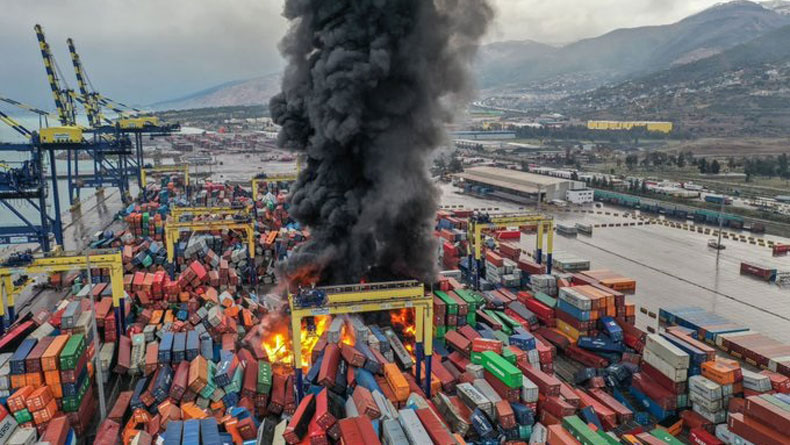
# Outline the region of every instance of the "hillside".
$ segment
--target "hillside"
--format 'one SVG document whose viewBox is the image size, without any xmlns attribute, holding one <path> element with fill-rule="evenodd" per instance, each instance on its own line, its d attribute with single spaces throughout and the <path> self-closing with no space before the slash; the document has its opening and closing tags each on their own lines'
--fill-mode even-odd
<svg viewBox="0 0 790 445">
<path fill-rule="evenodd" d="M 591 92 L 570 97 L 556 104 L 567 112 L 582 116 L 598 118 L 671 119 L 696 135 L 754 135 L 765 136 L 790 134 L 790 26 L 786 26 L 711 57 L 659 72 L 614 86 L 600 88 Z"/>
<path fill-rule="evenodd" d="M 268 106 L 269 99 L 279 91 L 280 87 L 281 74 L 272 74 L 247 80 L 230 82 L 197 92 L 187 96 L 154 104 L 150 106 L 158 110 L 185 109 L 251 105 L 263 105 Z"/>
<path fill-rule="evenodd" d="M 636 75 L 642 75 L 678 64 L 686 63 L 715 54 L 752 39 L 766 32 L 790 24 L 790 17 L 750 1 L 737 1 L 714 6 L 673 24 L 616 30 L 595 38 L 582 40 L 560 48 L 554 48 L 529 41 L 486 45 L 482 50 L 478 71 L 481 88 L 507 90 L 538 86 L 542 83 L 556 81 L 557 77 L 569 79 L 563 87 L 569 91 L 578 91 L 613 81 L 621 81 Z"/>
</svg>

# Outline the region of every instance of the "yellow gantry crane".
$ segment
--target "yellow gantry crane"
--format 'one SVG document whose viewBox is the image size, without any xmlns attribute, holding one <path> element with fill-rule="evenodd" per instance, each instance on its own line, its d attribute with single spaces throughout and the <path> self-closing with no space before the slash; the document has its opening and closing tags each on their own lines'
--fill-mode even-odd
<svg viewBox="0 0 790 445">
<path fill-rule="evenodd" d="M 468 242 L 473 243 L 470 247 L 469 266 L 473 281 L 474 290 L 480 290 L 480 274 L 482 255 L 482 231 L 487 230 L 492 230 L 527 224 L 537 224 L 535 259 L 539 265 L 542 261 L 544 231 L 547 235 L 547 273 L 551 274 L 551 269 L 553 250 L 553 217 L 537 214 L 500 214 L 496 215 L 482 214 L 475 214 L 468 219 Z"/>
<path fill-rule="evenodd" d="M 94 91 L 90 80 L 85 72 L 78 54 L 75 47 L 72 39 L 68 37 L 67 43 L 78 84 L 79 89 L 82 96 L 81 102 L 85 109 L 90 125 L 95 128 L 102 126 L 106 122 L 111 124 L 112 122 L 105 118 L 102 114 L 98 93 Z"/>
<path fill-rule="evenodd" d="M 208 232 L 230 230 L 245 232 L 250 258 L 255 258 L 255 245 L 254 226 L 252 221 L 248 218 L 244 220 L 195 221 L 187 222 L 167 221 L 165 225 L 165 238 L 168 260 L 172 267 L 175 260 L 175 242 L 178 240 L 180 232 L 184 231 L 195 232 Z"/>
<path fill-rule="evenodd" d="M 180 165 L 170 165 L 150 167 L 143 167 L 141 170 L 142 186 L 146 185 L 148 176 L 156 174 L 181 173 L 183 174 L 185 185 L 189 185 L 189 164 L 184 164 Z"/>
<path fill-rule="evenodd" d="M 203 216 L 216 215 L 222 217 L 229 216 L 243 218 L 249 218 L 250 215 L 248 207 L 170 207 L 170 214 L 175 222 L 179 222 L 183 215 Z"/>
<path fill-rule="evenodd" d="M 431 364 L 433 333 L 433 298 L 431 293 L 426 294 L 424 284 L 412 280 L 305 288 L 301 288 L 295 293 L 289 293 L 288 299 L 291 316 L 291 329 L 294 360 L 294 368 L 299 399 L 303 398 L 302 371 L 302 360 L 300 343 L 302 319 L 307 317 L 411 309 L 415 309 L 415 326 L 416 376 L 418 383 L 421 379 L 422 362 L 425 358 L 425 379 L 424 390 L 430 399 Z"/>
<path fill-rule="evenodd" d="M 61 87 L 62 74 L 55 61 L 49 45 L 46 40 L 42 27 L 37 24 L 34 27 L 37 37 L 47 77 L 59 117 L 60 123 L 64 126 L 76 126 L 76 113 L 70 89 Z"/>
<path fill-rule="evenodd" d="M 117 339 L 125 329 L 125 311 L 124 306 L 125 292 L 123 286 L 123 270 L 122 257 L 119 251 L 106 249 L 104 250 L 90 251 L 84 254 L 76 253 L 66 253 L 38 256 L 29 255 L 26 259 L 25 255 L 17 256 L 17 261 L 7 260 L 0 269 L 0 286 L 2 286 L 2 301 L 0 301 L 0 320 L 5 314 L 5 308 L 7 304 L 9 311 L 9 319 L 13 322 L 14 317 L 15 295 L 20 289 L 14 285 L 13 280 L 14 275 L 25 275 L 39 273 L 45 273 L 64 272 L 88 268 L 109 269 L 110 273 L 113 307 L 116 321 Z M 4 328 L 0 321 L 0 329 Z"/>
</svg>

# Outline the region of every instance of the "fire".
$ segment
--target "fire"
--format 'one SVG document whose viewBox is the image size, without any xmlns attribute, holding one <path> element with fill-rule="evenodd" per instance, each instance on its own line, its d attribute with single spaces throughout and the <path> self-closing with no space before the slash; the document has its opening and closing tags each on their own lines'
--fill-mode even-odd
<svg viewBox="0 0 790 445">
<path fill-rule="evenodd" d="M 283 322 L 269 328 L 270 334 L 267 338 L 263 339 L 263 348 L 266 353 L 271 363 L 289 366 L 293 365 L 293 349 L 288 324 Z M 311 323 L 306 319 L 302 319 L 302 326 L 300 340 L 300 346 L 302 358 L 302 368 L 305 369 L 309 368 L 310 355 L 318 340 L 321 335 L 326 329 L 329 323 L 330 316 L 316 316 Z"/>
<path fill-rule="evenodd" d="M 414 346 L 416 337 L 415 314 L 415 309 L 402 309 L 399 311 L 392 311 L 390 314 L 390 320 L 393 327 L 400 328 L 404 346 L 413 356 L 414 352 Z"/>
</svg>

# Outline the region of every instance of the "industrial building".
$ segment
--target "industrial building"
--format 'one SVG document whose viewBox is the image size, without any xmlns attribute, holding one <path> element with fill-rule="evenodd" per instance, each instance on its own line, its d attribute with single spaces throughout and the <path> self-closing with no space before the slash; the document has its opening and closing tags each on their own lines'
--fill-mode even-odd
<svg viewBox="0 0 790 445">
<path fill-rule="evenodd" d="M 594 201 L 594 193 L 592 189 L 586 188 L 580 188 L 576 189 L 572 189 L 567 191 L 566 196 L 566 200 L 571 203 L 579 205 L 592 202 Z"/>
<path fill-rule="evenodd" d="M 535 202 L 539 194 L 543 201 L 562 200 L 566 199 L 568 190 L 579 189 L 585 187 L 582 182 L 518 171 L 493 167 L 473 167 L 455 175 L 457 185 L 464 188 L 467 192 L 498 197 L 521 203 Z"/>
<path fill-rule="evenodd" d="M 673 130 L 673 126 L 672 122 L 648 121 L 588 121 L 587 127 L 591 130 L 630 130 L 634 128 L 643 127 L 650 131 L 665 133 L 669 133 Z"/>
</svg>

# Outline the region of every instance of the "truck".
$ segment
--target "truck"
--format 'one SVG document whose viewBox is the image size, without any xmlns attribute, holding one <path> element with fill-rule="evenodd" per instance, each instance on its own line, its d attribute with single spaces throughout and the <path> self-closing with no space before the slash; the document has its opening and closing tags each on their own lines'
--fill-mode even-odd
<svg viewBox="0 0 790 445">
<path fill-rule="evenodd" d="M 706 194 L 704 200 L 709 203 L 718 204 L 731 205 L 733 200 L 729 197 L 722 195 Z"/>
</svg>

